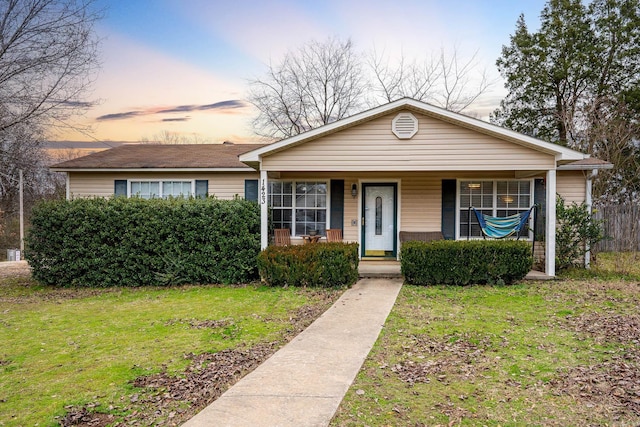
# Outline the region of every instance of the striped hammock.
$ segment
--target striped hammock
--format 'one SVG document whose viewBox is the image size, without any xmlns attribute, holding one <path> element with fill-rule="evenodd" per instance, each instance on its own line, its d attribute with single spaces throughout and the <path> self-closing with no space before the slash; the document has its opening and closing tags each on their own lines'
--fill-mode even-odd
<svg viewBox="0 0 640 427">
<path fill-rule="evenodd" d="M 535 205 L 528 210 L 514 215 L 503 217 L 495 217 L 484 214 L 478 211 L 473 207 L 468 208 L 470 212 L 472 209 L 475 214 L 484 236 L 496 239 L 502 239 L 517 234 L 519 239 L 519 234 L 528 222 L 531 212 L 535 209 Z M 469 214 L 469 228 L 471 227 L 471 217 Z M 469 231 L 468 237 L 471 234 L 469 229 Z"/>
</svg>

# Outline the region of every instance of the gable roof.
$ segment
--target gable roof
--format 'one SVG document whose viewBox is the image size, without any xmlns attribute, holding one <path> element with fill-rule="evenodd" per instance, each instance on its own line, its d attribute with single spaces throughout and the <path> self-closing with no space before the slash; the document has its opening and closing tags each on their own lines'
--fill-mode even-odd
<svg viewBox="0 0 640 427">
<path fill-rule="evenodd" d="M 584 159 L 590 157 L 583 153 L 538 139 L 480 120 L 409 98 L 404 98 L 391 102 L 303 133 L 265 146 L 240 155 L 240 161 L 253 167 L 257 167 L 261 158 L 326 135 L 334 133 L 396 111 L 407 110 L 422 114 L 500 139 L 555 156 L 557 162 L 566 163 Z"/>
<path fill-rule="evenodd" d="M 55 171 L 148 170 L 156 169 L 167 170 L 249 170 L 246 164 L 241 163 L 238 158 L 239 155 L 248 151 L 262 148 L 265 144 L 134 144 L 130 145 L 124 145 L 53 165 L 51 169 Z"/>
</svg>

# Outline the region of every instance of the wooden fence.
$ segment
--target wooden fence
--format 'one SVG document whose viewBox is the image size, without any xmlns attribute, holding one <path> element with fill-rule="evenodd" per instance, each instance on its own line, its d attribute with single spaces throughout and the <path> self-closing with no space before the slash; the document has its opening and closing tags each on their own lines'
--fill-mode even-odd
<svg viewBox="0 0 640 427">
<path fill-rule="evenodd" d="M 618 252 L 625 251 L 640 251 L 640 207 L 637 205 L 609 205 L 597 208 L 595 215 L 595 219 L 604 220 L 604 229 L 605 239 L 595 246 L 594 250 L 603 252 L 612 251 Z"/>
</svg>

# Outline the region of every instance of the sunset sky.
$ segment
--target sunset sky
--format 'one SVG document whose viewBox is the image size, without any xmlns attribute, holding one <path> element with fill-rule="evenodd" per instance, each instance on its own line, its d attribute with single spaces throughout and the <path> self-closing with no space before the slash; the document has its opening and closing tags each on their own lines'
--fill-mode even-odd
<svg viewBox="0 0 640 427">
<path fill-rule="evenodd" d="M 168 0 L 97 0 L 97 6 L 105 8 L 105 17 L 98 25 L 98 35 L 102 38 L 101 69 L 96 81 L 93 96 L 100 103 L 76 121 L 92 126 L 92 134 L 67 133 L 58 135 L 56 139 L 126 141 L 151 140 L 161 132 L 173 132 L 214 143 L 228 140 L 238 142 L 256 141 L 249 123 L 255 113 L 245 100 L 248 79 L 264 76 L 269 63 L 278 63 L 284 53 L 312 39 L 323 41 L 330 37 L 351 38 L 358 51 L 383 50 L 389 54 L 402 51 L 406 57 L 422 57 L 426 54 L 456 47 L 465 56 L 478 51 L 478 58 L 495 79 L 499 79 L 495 65 L 502 45 L 508 43 L 519 14 L 524 13 L 530 30 L 537 28 L 544 0 L 406 0 L 402 2 L 377 0 L 270 1 Z M 500 80 L 472 111 L 485 119 L 505 94 Z"/>
</svg>

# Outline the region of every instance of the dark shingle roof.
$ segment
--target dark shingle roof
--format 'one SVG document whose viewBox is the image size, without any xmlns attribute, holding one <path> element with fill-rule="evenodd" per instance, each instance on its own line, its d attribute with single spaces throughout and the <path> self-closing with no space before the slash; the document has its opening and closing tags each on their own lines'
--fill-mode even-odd
<svg viewBox="0 0 640 427">
<path fill-rule="evenodd" d="M 53 165 L 51 168 L 60 170 L 87 169 L 144 169 L 185 168 L 190 169 L 207 168 L 245 168 L 249 167 L 238 160 L 238 155 L 264 146 L 264 144 L 177 144 L 173 145 L 165 144 L 131 144 L 117 147 Z"/>
</svg>

